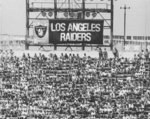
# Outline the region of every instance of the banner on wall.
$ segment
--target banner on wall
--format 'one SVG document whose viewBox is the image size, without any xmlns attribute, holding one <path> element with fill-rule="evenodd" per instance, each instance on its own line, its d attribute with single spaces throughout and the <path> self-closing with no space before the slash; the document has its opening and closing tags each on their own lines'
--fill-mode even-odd
<svg viewBox="0 0 150 119">
<path fill-rule="evenodd" d="M 49 42 L 49 21 L 47 20 L 34 20 L 33 23 L 34 28 L 33 26 L 33 30 L 34 34 L 33 32 L 34 35 L 34 43 L 39 43 L 48 44 Z"/>
<path fill-rule="evenodd" d="M 79 43 L 96 44 L 103 44 L 103 27 L 104 21 L 102 20 L 72 20 L 68 19 L 70 20 L 49 20 L 49 43 L 60 44 L 75 43 Z"/>
</svg>

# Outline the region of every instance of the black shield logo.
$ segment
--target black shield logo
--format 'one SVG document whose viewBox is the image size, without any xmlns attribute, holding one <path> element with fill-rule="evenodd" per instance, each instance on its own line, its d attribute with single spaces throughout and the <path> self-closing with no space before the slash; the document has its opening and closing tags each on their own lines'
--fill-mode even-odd
<svg viewBox="0 0 150 119">
<path fill-rule="evenodd" d="M 40 38 L 43 38 L 45 35 L 47 31 L 47 26 L 46 26 L 38 25 L 40 26 L 35 26 L 35 31 L 36 35 Z"/>
</svg>

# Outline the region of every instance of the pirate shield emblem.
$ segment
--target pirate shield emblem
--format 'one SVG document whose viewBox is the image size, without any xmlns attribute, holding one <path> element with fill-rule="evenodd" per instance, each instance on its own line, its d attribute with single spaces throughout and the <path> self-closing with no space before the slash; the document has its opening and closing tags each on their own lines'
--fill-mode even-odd
<svg viewBox="0 0 150 119">
<path fill-rule="evenodd" d="M 45 35 L 47 31 L 47 26 L 46 26 L 38 25 L 40 26 L 35 26 L 35 31 L 36 35 L 40 38 L 43 38 Z"/>
</svg>

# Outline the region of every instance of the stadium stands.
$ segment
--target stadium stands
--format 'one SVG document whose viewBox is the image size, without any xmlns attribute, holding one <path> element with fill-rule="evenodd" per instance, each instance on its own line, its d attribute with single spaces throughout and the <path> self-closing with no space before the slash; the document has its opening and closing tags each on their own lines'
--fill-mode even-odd
<svg viewBox="0 0 150 119">
<path fill-rule="evenodd" d="M 85 54 L 83 57 L 73 54 L 62 54 L 58 56 L 52 53 L 47 56 L 40 54 L 35 54 L 34 56 L 30 56 L 30 54 L 25 54 L 21 57 L 15 56 L 12 50 L 10 51 L 2 51 L 1 49 L 0 54 L 0 118 L 27 119 L 31 118 L 36 119 L 105 119 L 147 119 L 150 115 L 150 62 L 149 57 L 146 61 L 144 57 L 140 57 L 140 55 L 131 60 L 122 57 L 110 58 L 105 57 L 101 58 L 93 58 Z"/>
</svg>

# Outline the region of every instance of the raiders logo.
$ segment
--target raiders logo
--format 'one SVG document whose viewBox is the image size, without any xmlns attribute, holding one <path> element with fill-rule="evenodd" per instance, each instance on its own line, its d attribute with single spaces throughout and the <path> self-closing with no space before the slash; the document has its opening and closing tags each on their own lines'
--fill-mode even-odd
<svg viewBox="0 0 150 119">
<path fill-rule="evenodd" d="M 35 31 L 36 35 L 40 38 L 43 38 L 45 35 L 47 31 L 47 26 L 46 26 L 38 25 L 40 26 L 35 26 Z"/>
</svg>

